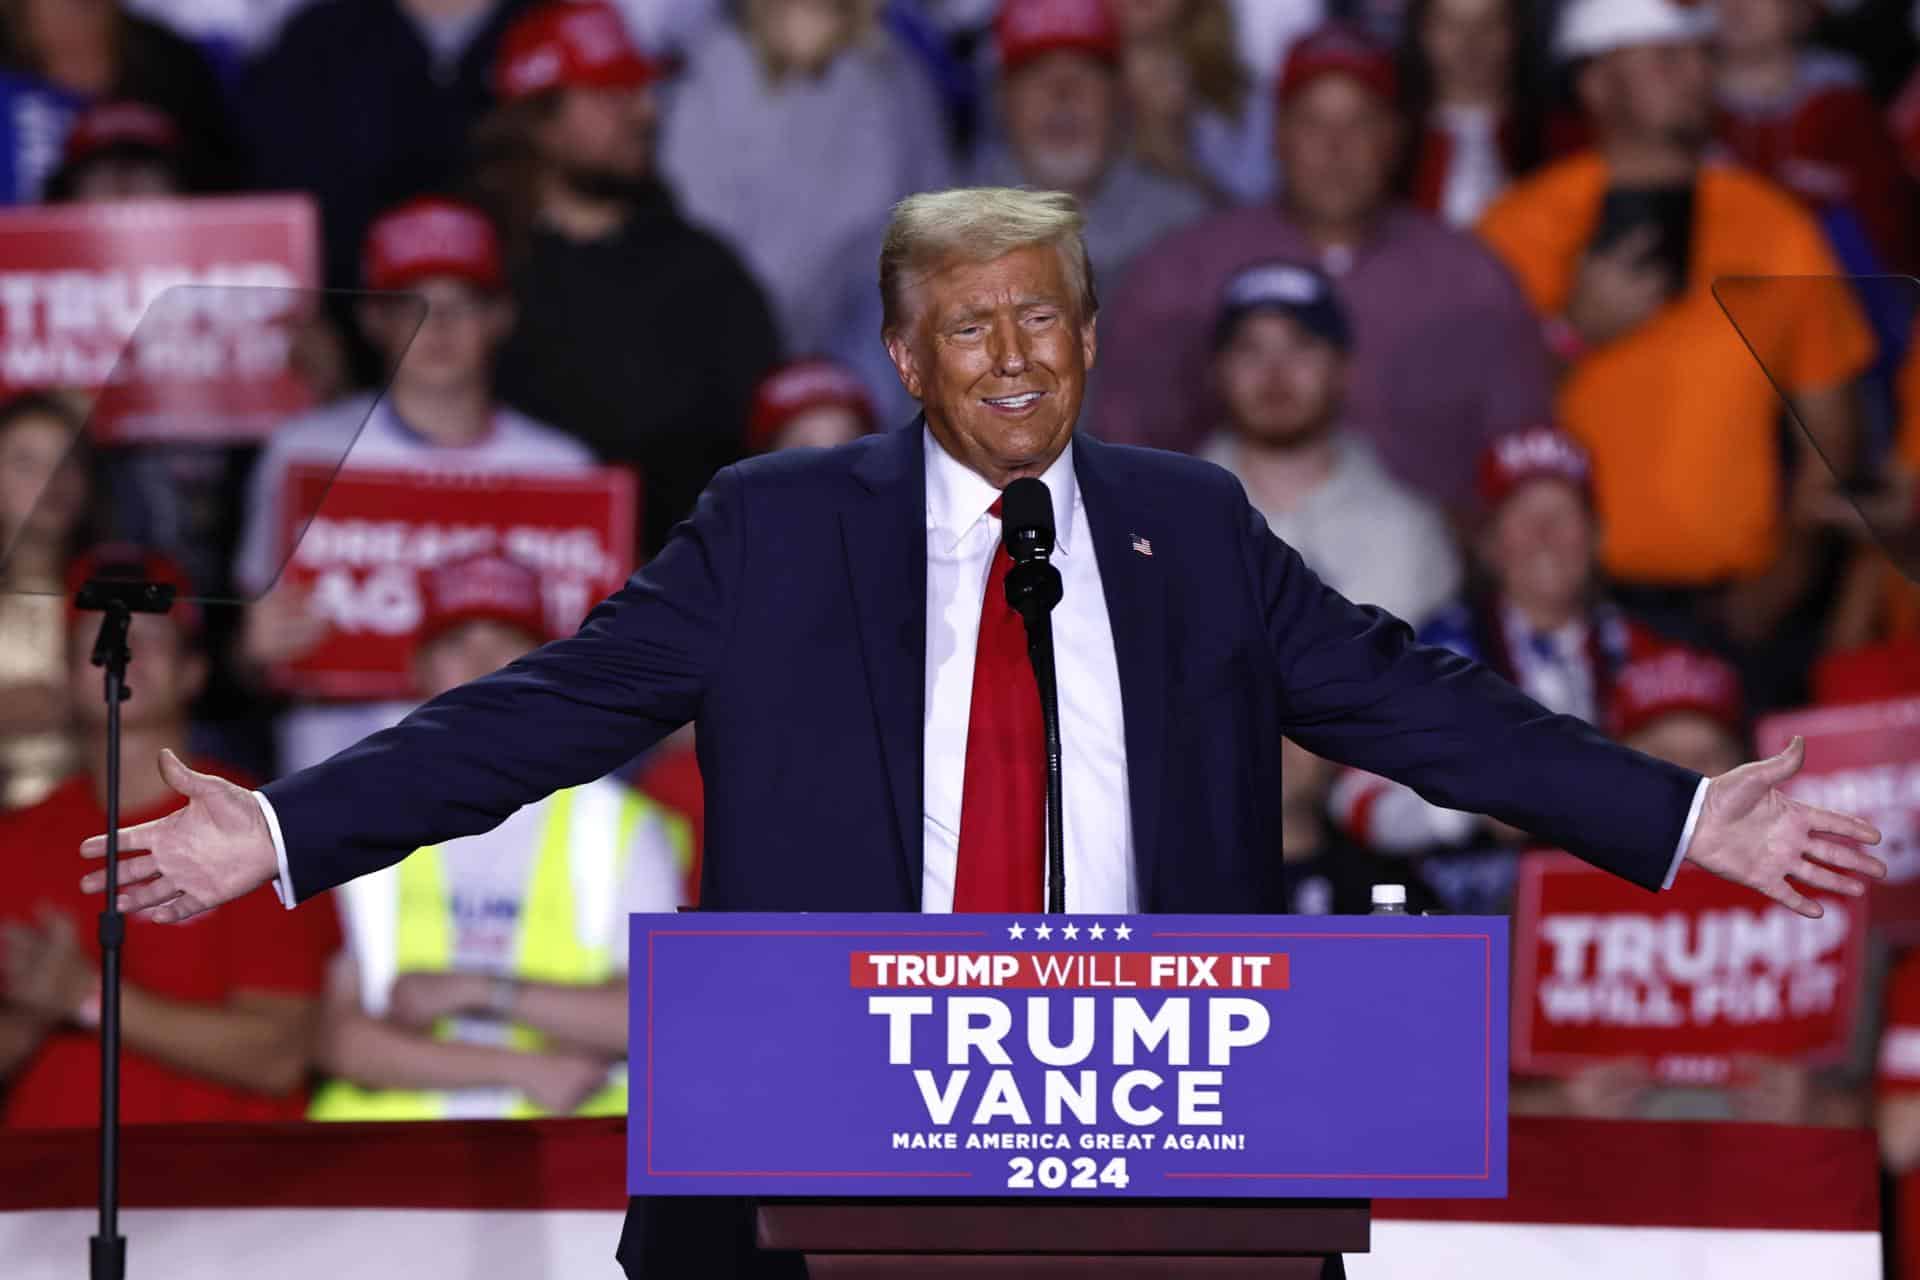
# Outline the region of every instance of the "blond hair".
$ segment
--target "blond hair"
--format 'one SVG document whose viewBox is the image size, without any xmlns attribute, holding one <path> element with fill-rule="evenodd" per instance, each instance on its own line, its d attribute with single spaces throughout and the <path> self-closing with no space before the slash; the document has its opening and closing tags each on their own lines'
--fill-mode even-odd
<svg viewBox="0 0 1920 1280">
<path fill-rule="evenodd" d="M 1047 244 L 1057 249 L 1082 321 L 1093 317 L 1098 307 L 1093 271 L 1083 237 L 1085 218 L 1074 196 L 1061 192 L 1006 188 L 962 188 L 910 196 L 895 206 L 883 242 L 879 265 L 879 284 L 883 305 L 883 331 L 890 334 L 900 330 L 905 317 L 904 294 L 907 283 L 955 262 L 985 263 L 1019 250 Z"/>
</svg>

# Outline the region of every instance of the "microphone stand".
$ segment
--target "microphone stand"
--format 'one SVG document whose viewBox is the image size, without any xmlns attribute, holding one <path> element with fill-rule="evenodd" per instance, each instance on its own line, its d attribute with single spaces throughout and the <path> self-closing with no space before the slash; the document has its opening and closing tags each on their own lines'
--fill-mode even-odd
<svg viewBox="0 0 1920 1280">
<path fill-rule="evenodd" d="M 123 1280 L 127 1241 L 118 1233 L 119 1111 L 121 1022 L 121 954 L 125 921 L 117 906 L 120 775 L 121 704 L 129 695 L 125 677 L 130 660 L 129 633 L 133 613 L 166 613 L 174 601 L 173 585 L 115 578 L 92 578 L 82 586 L 75 600 L 76 609 L 104 614 L 90 660 L 104 670 L 104 694 L 107 708 L 106 787 L 107 831 L 105 903 L 98 920 L 102 986 L 100 1010 L 101 1081 L 99 1168 L 99 1230 L 90 1240 L 90 1280 Z"/>
<path fill-rule="evenodd" d="M 1028 652 L 1040 695 L 1043 719 L 1047 773 L 1046 809 L 1048 886 L 1047 914 L 1065 914 L 1064 818 L 1061 737 L 1056 670 L 1050 612 L 1064 596 L 1060 572 L 1043 557 L 1017 561 L 1008 572 L 1004 586 L 1009 604 L 1024 619 L 1028 640 Z"/>
</svg>

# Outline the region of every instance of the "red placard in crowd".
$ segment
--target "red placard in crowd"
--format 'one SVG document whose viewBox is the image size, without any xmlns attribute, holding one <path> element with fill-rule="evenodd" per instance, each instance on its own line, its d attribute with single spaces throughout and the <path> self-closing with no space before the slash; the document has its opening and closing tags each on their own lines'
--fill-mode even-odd
<svg viewBox="0 0 1920 1280">
<path fill-rule="evenodd" d="M 1790 795 L 1812 805 L 1863 817 L 1877 825 L 1883 840 L 1869 851 L 1888 863 L 1888 880 L 1868 890 L 1869 921 L 1899 945 L 1920 943 L 1920 697 L 1788 712 L 1761 718 L 1756 727 L 1756 747 L 1762 755 L 1778 753 L 1796 734 L 1805 738 L 1805 765 L 1785 789 Z"/>
<path fill-rule="evenodd" d="M 1634 1058 L 1648 1063 L 1657 1077 L 1670 1083 L 1721 1084 L 1730 1079 L 1736 1058 L 1752 1053 L 1817 1065 L 1844 1055 L 1858 1006 L 1866 942 L 1866 915 L 1858 903 L 1820 895 L 1826 914 L 1811 919 L 1708 872 L 1684 866 L 1669 889 L 1658 896 L 1563 853 L 1530 853 L 1522 861 L 1517 888 L 1515 926 L 1513 1067 L 1521 1074 L 1563 1075 L 1599 1061 Z"/>
<path fill-rule="evenodd" d="M 298 326 L 313 314 L 319 277 L 318 214 L 311 196 L 275 195 L 260 197 L 167 199 L 0 210 L 0 395 L 38 388 L 102 389 L 93 419 L 96 437 L 108 443 L 150 438 L 221 440 L 257 438 L 312 402 L 310 392 L 291 366 Z"/>
<path fill-rule="evenodd" d="M 441 561 L 487 553 L 507 555 L 533 568 L 540 576 L 550 633 L 560 634 L 574 629 L 593 605 L 619 587 L 632 572 L 636 503 L 635 476 L 622 468 L 603 468 L 547 476 L 437 475 L 409 471 L 347 470 L 335 476 L 329 467 L 303 464 L 289 468 L 285 483 L 280 547 L 294 549 L 280 583 L 307 590 L 330 624 L 327 637 L 315 651 L 276 673 L 278 685 L 295 695 L 330 698 L 405 698 L 413 695 L 410 667 L 415 634 L 422 617 L 421 573 Z M 314 515 L 303 534 L 299 524 L 309 511 Z"/>
</svg>

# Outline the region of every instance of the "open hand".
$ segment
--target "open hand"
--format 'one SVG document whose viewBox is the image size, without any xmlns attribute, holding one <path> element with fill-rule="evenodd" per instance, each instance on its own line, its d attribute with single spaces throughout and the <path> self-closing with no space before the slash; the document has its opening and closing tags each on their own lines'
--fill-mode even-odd
<svg viewBox="0 0 1920 1280">
<path fill-rule="evenodd" d="M 1859 876 L 1884 880 L 1888 870 L 1883 862 L 1855 846 L 1880 842 L 1879 830 L 1863 819 L 1810 806 L 1788 797 L 1779 789 L 1799 771 L 1804 761 L 1804 740 L 1796 736 L 1784 750 L 1772 758 L 1745 764 L 1711 781 L 1685 858 L 1725 878 L 1752 888 L 1806 916 L 1818 918 L 1825 912 L 1820 903 L 1804 895 L 1789 879 L 1809 888 L 1855 897 L 1865 894 L 1867 885 Z"/>
<path fill-rule="evenodd" d="M 189 801 L 185 807 L 163 817 L 119 832 L 120 852 L 145 851 L 138 856 L 120 859 L 119 909 L 163 923 L 181 922 L 259 887 L 278 874 L 278 859 L 272 837 L 258 802 L 248 791 L 224 779 L 190 769 L 169 749 L 159 755 L 159 773 L 168 786 Z M 84 857 L 103 858 L 106 852 L 106 836 L 101 834 L 84 841 L 79 849 Z M 83 876 L 80 887 L 91 894 L 104 891 L 107 873 L 101 869 Z"/>
</svg>

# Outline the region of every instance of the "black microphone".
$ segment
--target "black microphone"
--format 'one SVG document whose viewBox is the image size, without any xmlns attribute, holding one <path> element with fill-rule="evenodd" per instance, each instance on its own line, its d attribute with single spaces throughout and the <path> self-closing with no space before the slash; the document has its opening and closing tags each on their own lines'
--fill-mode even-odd
<svg viewBox="0 0 1920 1280">
<path fill-rule="evenodd" d="M 1029 477 L 1012 481 L 1001 493 L 1003 544 L 1014 563 L 1004 582 L 1009 605 L 1025 620 L 1029 653 L 1041 702 L 1045 740 L 1047 779 L 1047 910 L 1051 913 L 1065 912 L 1064 824 L 1060 721 L 1050 613 L 1064 596 L 1060 571 L 1049 562 L 1055 546 L 1055 518 L 1050 492 L 1042 481 Z"/>
<path fill-rule="evenodd" d="M 1042 619 L 1062 599 L 1063 589 L 1058 571 L 1049 561 L 1055 546 L 1054 513 L 1050 493 L 1043 481 L 1033 478 L 1020 478 L 1008 485 L 1001 495 L 1003 543 L 1015 566 L 1009 573 L 1006 586 L 1009 604 L 1027 621 L 1030 631 L 1037 618 Z"/>
</svg>

